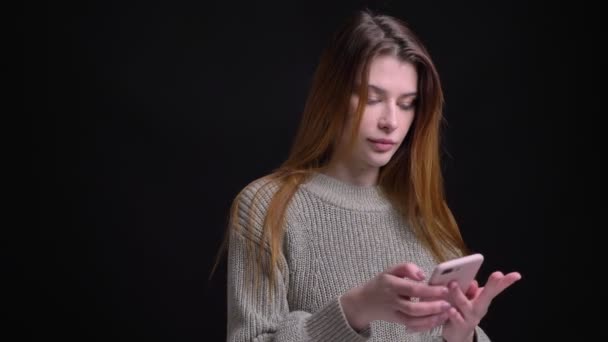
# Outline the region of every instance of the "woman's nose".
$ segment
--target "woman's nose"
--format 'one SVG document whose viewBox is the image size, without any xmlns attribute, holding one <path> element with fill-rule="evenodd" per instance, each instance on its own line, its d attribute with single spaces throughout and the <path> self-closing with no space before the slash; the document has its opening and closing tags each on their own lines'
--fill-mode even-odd
<svg viewBox="0 0 608 342">
<path fill-rule="evenodd" d="M 396 106 L 392 105 L 387 105 L 386 108 L 381 116 L 380 115 L 379 122 L 379 127 L 384 130 L 388 130 L 391 131 L 395 129 L 397 125 L 397 110 Z"/>
</svg>

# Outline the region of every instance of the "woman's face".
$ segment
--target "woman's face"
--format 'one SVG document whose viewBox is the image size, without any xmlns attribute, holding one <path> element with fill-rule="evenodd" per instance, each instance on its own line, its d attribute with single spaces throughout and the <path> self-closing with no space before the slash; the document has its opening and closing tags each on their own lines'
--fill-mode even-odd
<svg viewBox="0 0 608 342">
<path fill-rule="evenodd" d="M 388 163 L 406 137 L 414 118 L 415 110 L 415 101 L 417 94 L 417 73 L 414 65 L 408 62 L 404 62 L 392 56 L 376 56 L 370 65 L 369 78 L 368 98 L 352 151 L 347 151 L 353 116 L 359 101 L 356 91 L 351 95 L 349 120 L 337 148 L 335 157 L 350 168 L 354 168 L 360 171 L 382 167 Z"/>
</svg>

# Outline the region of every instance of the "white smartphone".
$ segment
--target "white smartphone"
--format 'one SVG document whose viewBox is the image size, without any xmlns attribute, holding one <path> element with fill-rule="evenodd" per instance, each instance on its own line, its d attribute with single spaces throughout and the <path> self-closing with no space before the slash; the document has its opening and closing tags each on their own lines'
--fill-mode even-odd
<svg viewBox="0 0 608 342">
<path fill-rule="evenodd" d="M 483 262 L 484 258 L 482 254 L 477 253 L 443 262 L 436 266 L 429 280 L 429 285 L 446 285 L 452 281 L 456 281 L 463 292 L 467 291 L 470 284 L 475 278 Z"/>
</svg>

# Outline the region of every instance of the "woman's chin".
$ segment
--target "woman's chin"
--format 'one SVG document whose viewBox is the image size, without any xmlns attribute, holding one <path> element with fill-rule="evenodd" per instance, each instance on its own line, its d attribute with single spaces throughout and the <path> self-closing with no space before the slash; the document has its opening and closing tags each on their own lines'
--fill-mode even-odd
<svg viewBox="0 0 608 342">
<path fill-rule="evenodd" d="M 392 155 L 392 153 L 389 157 L 389 155 L 383 156 L 377 156 L 368 159 L 368 163 L 370 166 L 379 168 L 383 167 L 389 163 L 391 159 Z"/>
</svg>

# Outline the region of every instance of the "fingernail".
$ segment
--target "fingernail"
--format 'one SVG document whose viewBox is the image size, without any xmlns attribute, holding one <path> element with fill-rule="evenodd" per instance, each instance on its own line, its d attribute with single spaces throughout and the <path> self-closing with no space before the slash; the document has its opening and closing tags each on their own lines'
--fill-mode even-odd
<svg viewBox="0 0 608 342">
<path fill-rule="evenodd" d="M 426 278 L 425 277 L 425 275 L 422 270 L 420 270 L 417 272 L 417 276 L 422 279 Z"/>
<path fill-rule="evenodd" d="M 444 287 L 442 287 L 441 292 L 442 295 L 444 295 L 448 294 L 449 291 L 448 288 Z"/>
<path fill-rule="evenodd" d="M 443 310 L 447 310 L 451 308 L 451 307 L 450 303 L 446 302 L 443 302 L 441 306 L 442 311 Z"/>
</svg>

